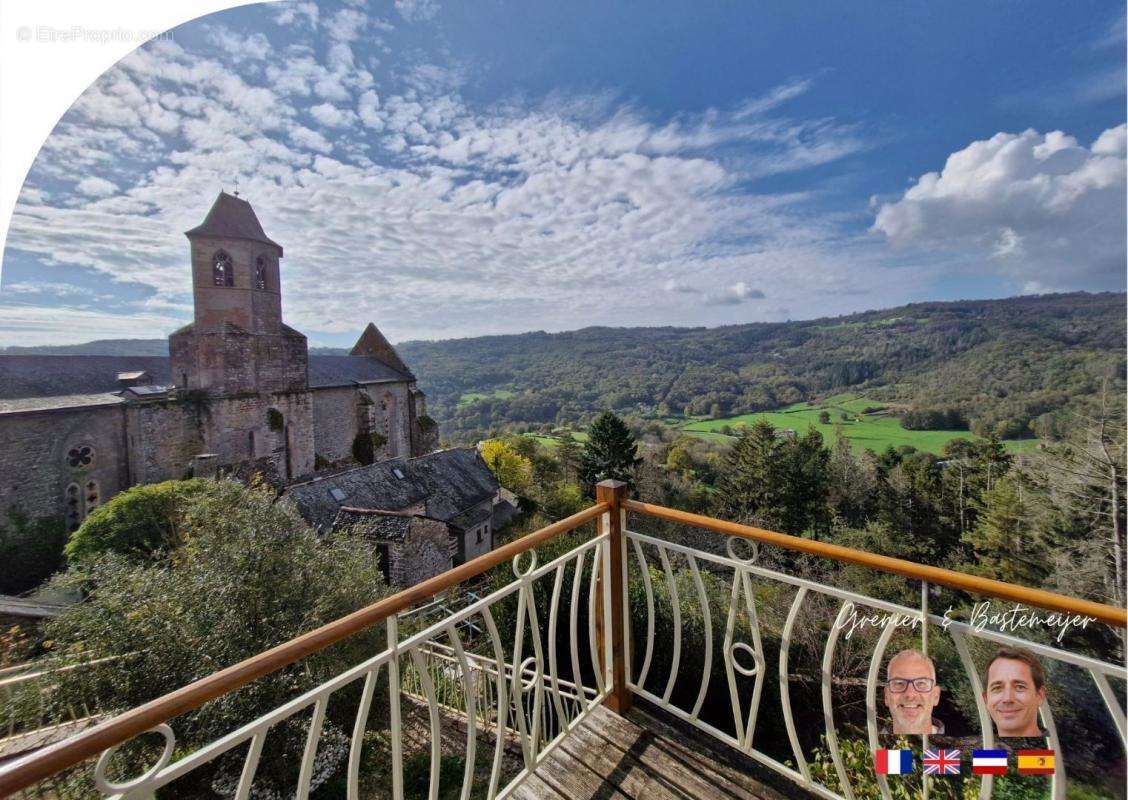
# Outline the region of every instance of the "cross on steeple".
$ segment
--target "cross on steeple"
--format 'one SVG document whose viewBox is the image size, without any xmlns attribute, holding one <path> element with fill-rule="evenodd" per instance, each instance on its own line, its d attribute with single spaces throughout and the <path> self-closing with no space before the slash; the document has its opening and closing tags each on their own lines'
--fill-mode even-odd
<svg viewBox="0 0 1128 800">
<path fill-rule="evenodd" d="M 238 178 L 235 178 L 234 183 L 234 193 L 233 191 L 234 196 L 238 197 L 239 196 L 238 185 Z"/>
</svg>

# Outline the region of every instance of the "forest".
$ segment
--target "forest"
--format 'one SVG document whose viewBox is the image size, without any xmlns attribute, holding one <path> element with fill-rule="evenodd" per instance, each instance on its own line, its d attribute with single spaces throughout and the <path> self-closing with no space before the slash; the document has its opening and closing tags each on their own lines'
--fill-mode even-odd
<svg viewBox="0 0 1128 800">
<path fill-rule="evenodd" d="M 505 431 L 547 431 L 556 426 L 585 427 L 602 410 L 655 419 L 698 417 L 720 418 L 779 408 L 848 391 L 901 410 L 905 428 L 953 427 L 1005 439 L 1060 437 L 1063 415 L 1084 410 L 1103 386 L 1122 392 L 1124 385 L 1125 295 L 1073 293 L 997 300 L 923 303 L 829 319 L 702 328 L 591 328 L 556 334 L 540 332 L 433 342 L 413 341 L 396 346 L 415 372 L 447 440 L 463 444 Z"/>
</svg>

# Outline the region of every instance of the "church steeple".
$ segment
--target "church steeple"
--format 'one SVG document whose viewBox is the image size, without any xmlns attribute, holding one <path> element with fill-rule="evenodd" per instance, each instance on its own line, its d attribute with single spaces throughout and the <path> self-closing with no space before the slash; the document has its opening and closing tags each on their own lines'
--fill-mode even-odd
<svg viewBox="0 0 1128 800">
<path fill-rule="evenodd" d="M 277 334 L 281 327 L 280 262 L 283 248 L 267 236 L 251 205 L 243 199 L 221 191 L 202 223 L 186 232 L 191 249 L 195 311 L 194 323 L 198 330 L 215 330 L 231 325 L 250 333 Z"/>
<path fill-rule="evenodd" d="M 244 199 L 221 191 L 201 224 L 185 232 L 190 244 L 194 307 L 194 324 L 170 338 L 176 385 L 221 394 L 302 390 L 307 386 L 307 361 L 305 337 L 282 324 L 279 262 L 284 248 L 267 236 L 251 205 Z"/>
</svg>

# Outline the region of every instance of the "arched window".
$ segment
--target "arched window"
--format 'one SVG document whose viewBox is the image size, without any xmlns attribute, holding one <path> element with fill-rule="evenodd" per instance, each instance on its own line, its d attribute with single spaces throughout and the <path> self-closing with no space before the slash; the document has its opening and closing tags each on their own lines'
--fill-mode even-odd
<svg viewBox="0 0 1128 800">
<path fill-rule="evenodd" d="M 267 258 L 263 255 L 259 255 L 256 259 L 255 266 L 254 285 L 257 290 L 264 290 L 267 288 L 267 271 L 268 263 Z"/>
<path fill-rule="evenodd" d="M 213 281 L 215 286 L 234 286 L 233 266 L 231 258 L 225 251 L 221 250 L 216 252 L 213 258 Z"/>
<path fill-rule="evenodd" d="M 73 532 L 80 526 L 83 516 L 80 487 L 76 484 L 70 484 L 67 488 L 65 493 L 67 525 L 69 531 Z"/>
<path fill-rule="evenodd" d="M 97 507 L 100 503 L 100 494 L 99 487 L 96 481 L 91 480 L 86 483 L 86 493 L 84 515 L 87 515 Z"/>
</svg>

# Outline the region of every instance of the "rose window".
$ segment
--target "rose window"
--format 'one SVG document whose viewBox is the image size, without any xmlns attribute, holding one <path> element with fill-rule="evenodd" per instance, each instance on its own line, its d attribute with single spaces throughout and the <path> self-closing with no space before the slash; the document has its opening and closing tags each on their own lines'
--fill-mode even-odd
<svg viewBox="0 0 1128 800">
<path fill-rule="evenodd" d="M 69 465 L 75 468 L 83 468 L 87 467 L 92 463 L 94 456 L 94 451 L 92 447 L 84 445 L 76 447 L 70 449 L 67 457 Z"/>
</svg>

